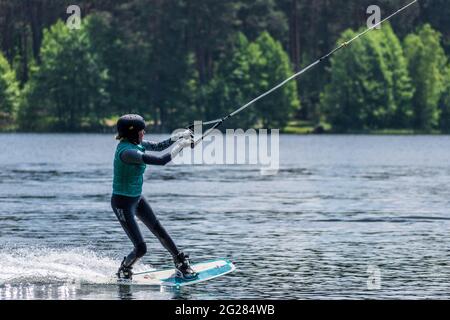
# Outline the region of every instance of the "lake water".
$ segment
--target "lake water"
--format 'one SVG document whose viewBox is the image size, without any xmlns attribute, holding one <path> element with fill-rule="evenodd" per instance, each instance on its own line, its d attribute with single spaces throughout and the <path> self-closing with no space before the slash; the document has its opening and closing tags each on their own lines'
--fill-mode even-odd
<svg viewBox="0 0 450 320">
<path fill-rule="evenodd" d="M 193 263 L 216 258 L 228 258 L 236 263 L 237 271 L 220 278 L 178 290 L 155 287 L 124 287 L 106 282 L 132 247 L 110 208 L 112 161 L 116 143 L 111 135 L 75 134 L 1 134 L 0 139 L 0 299 L 389 299 L 450 298 L 450 136 L 280 136 L 280 169 L 277 175 L 262 175 L 258 166 L 181 166 L 149 167 L 145 176 L 144 193 L 162 223 L 180 248 L 189 253 Z M 136 265 L 135 270 L 172 267 L 171 258 L 149 231 L 140 223 L 148 246 L 148 254 Z M 166 136 L 150 136 L 158 141 Z"/>
</svg>

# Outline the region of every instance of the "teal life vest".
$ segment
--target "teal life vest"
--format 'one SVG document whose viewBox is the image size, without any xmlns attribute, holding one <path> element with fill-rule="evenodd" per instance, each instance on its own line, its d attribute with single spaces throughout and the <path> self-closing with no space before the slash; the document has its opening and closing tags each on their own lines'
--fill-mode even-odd
<svg viewBox="0 0 450 320">
<path fill-rule="evenodd" d="M 114 160 L 113 194 L 131 197 L 136 197 L 142 195 L 143 175 L 146 168 L 146 164 L 128 164 L 122 161 L 120 157 L 122 152 L 129 149 L 145 152 L 145 148 L 141 145 L 136 145 L 126 140 L 122 140 L 118 145 L 116 149 Z"/>
</svg>

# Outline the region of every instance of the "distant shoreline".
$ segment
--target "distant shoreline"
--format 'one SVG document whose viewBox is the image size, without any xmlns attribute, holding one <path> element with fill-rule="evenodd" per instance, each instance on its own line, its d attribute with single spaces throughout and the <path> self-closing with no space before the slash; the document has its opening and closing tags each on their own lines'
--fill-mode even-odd
<svg viewBox="0 0 450 320">
<path fill-rule="evenodd" d="M 313 131 L 293 132 L 289 130 L 280 130 L 280 134 L 284 135 L 295 136 L 344 136 L 348 135 L 365 136 L 449 136 L 450 133 L 434 132 L 418 132 L 411 130 L 387 130 L 365 131 L 358 131 L 340 132 L 326 131 L 318 133 Z M 114 135 L 114 132 L 96 131 L 26 131 L 0 131 L 0 134 L 4 135 L 9 134 L 81 134 L 107 134 Z M 172 132 L 146 132 L 147 135 L 170 135 Z"/>
<path fill-rule="evenodd" d="M 435 136 L 435 135 L 439 136 L 443 136 L 450 135 L 450 133 L 443 133 L 438 131 L 434 132 L 423 132 L 411 130 L 375 130 L 373 131 L 357 131 L 339 132 L 327 131 L 320 133 L 312 132 L 314 131 L 308 132 L 292 132 L 286 131 L 280 132 L 281 134 L 292 135 L 318 135 L 316 136 L 325 135 L 359 135 L 364 136 L 362 135 L 381 136 Z"/>
<path fill-rule="evenodd" d="M 330 125 L 322 125 L 314 126 L 306 124 L 300 125 L 296 125 L 292 123 L 280 132 L 284 134 L 303 135 L 312 135 L 310 134 L 319 135 L 323 134 L 332 135 L 381 135 L 379 136 L 388 135 L 402 136 L 404 135 L 408 136 L 419 135 L 449 135 L 450 133 L 445 133 L 439 130 L 423 131 L 411 129 L 389 129 L 391 128 L 372 130 L 350 130 L 343 132 L 336 131 L 331 129 Z"/>
<path fill-rule="evenodd" d="M 299 121 L 291 121 L 282 129 L 280 129 L 280 134 L 291 135 L 298 135 L 302 136 L 307 135 L 355 135 L 394 136 L 405 136 L 426 135 L 430 136 L 435 135 L 450 135 L 450 132 L 447 133 L 437 129 L 429 131 L 425 131 L 410 129 L 394 129 L 390 128 L 373 130 L 353 130 L 343 131 L 333 130 L 330 124 L 324 123 L 315 123 L 311 121 L 297 120 Z M 53 133 L 70 134 L 107 134 L 116 135 L 115 120 L 105 125 L 94 127 L 90 127 L 78 128 L 78 130 L 41 130 L 33 131 L 19 130 L 17 125 L 12 125 L 9 127 L 4 127 L 0 129 L 0 134 L 11 133 L 49 134 Z M 165 135 L 173 132 L 158 132 L 156 131 L 162 128 L 149 123 L 147 134 L 158 134 Z M 257 130 L 262 128 L 246 128 Z M 270 129 L 279 129 L 277 128 L 267 128 L 270 133 Z M 204 126 L 204 130 L 208 129 Z"/>
</svg>

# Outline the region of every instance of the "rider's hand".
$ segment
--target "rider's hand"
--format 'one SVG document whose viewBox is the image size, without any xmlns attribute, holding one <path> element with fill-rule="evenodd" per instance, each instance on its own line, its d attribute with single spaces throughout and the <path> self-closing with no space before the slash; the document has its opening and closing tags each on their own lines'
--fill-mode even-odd
<svg viewBox="0 0 450 320">
<path fill-rule="evenodd" d="M 175 147 L 172 149 L 171 153 L 171 157 L 173 158 L 177 156 L 184 148 L 189 147 L 190 147 L 192 142 L 193 142 L 193 139 L 189 138 L 190 139 L 184 139 L 183 137 L 183 139 L 176 143 Z"/>
<path fill-rule="evenodd" d="M 188 129 L 182 132 L 179 132 L 175 134 L 172 136 L 172 140 L 176 141 L 180 139 L 187 139 L 194 138 L 194 134 L 192 130 Z"/>
</svg>

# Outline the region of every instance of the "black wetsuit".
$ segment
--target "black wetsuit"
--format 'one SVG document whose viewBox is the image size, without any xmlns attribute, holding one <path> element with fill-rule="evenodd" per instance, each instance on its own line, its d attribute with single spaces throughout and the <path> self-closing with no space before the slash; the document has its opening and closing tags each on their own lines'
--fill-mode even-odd
<svg viewBox="0 0 450 320">
<path fill-rule="evenodd" d="M 169 235 L 160 223 L 146 199 L 142 196 L 136 197 L 135 198 L 118 195 L 113 195 L 111 199 L 111 205 L 115 213 L 123 228 L 134 245 L 134 250 L 127 256 L 124 264 L 126 267 L 130 267 L 140 258 L 146 254 L 147 248 L 144 240 L 135 217 L 139 218 L 147 227 L 159 240 L 164 247 L 175 257 L 179 252 L 175 244 Z"/>
<path fill-rule="evenodd" d="M 174 258 L 180 253 L 174 242 L 160 223 L 146 199 L 141 195 L 135 197 L 113 194 L 111 200 L 111 206 L 126 233 L 134 245 L 134 250 L 125 258 L 124 267 L 130 267 L 148 251 L 143 237 L 136 220 L 137 216 L 159 240 L 163 246 L 167 249 Z M 171 155 L 169 153 L 161 157 L 154 156 L 134 150 L 126 150 L 119 156 L 123 162 L 131 165 L 136 164 L 164 165 L 171 161 Z M 146 150 L 157 151 L 161 151 L 169 147 L 173 143 L 170 139 L 159 143 L 144 141 L 142 143 Z"/>
</svg>

